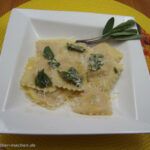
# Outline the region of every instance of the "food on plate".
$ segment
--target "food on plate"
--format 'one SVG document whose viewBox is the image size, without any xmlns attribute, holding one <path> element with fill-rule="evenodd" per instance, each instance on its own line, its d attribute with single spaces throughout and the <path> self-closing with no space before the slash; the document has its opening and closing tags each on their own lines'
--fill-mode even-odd
<svg viewBox="0 0 150 150">
<path fill-rule="evenodd" d="M 71 107 L 74 112 L 82 114 L 91 115 L 111 115 L 112 113 L 111 101 L 110 94 L 121 74 L 123 67 L 120 62 L 123 56 L 120 51 L 110 46 L 109 44 L 105 43 L 98 44 L 92 47 L 90 47 L 83 43 L 76 43 L 76 41 L 71 39 L 53 39 L 51 40 L 40 40 L 36 42 L 36 55 L 28 59 L 25 69 L 20 82 L 22 88 L 29 97 L 31 98 L 32 102 L 49 109 L 55 109 L 67 103 Z"/>
</svg>

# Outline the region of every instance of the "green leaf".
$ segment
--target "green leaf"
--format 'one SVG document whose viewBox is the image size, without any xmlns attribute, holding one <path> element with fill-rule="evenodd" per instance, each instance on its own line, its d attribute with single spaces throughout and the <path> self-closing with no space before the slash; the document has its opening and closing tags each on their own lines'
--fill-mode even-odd
<svg viewBox="0 0 150 150">
<path fill-rule="evenodd" d="M 113 69 L 115 74 L 118 74 L 118 70 L 115 66 Z"/>
<path fill-rule="evenodd" d="M 112 37 L 112 39 L 120 41 L 133 40 L 140 39 L 141 37 L 141 35 L 137 34 L 138 35 L 125 36 Z"/>
<path fill-rule="evenodd" d="M 137 29 L 126 29 L 125 31 L 127 32 L 138 33 Z"/>
<path fill-rule="evenodd" d="M 113 17 L 109 19 L 106 24 L 103 30 L 102 34 L 105 35 L 105 34 L 110 32 L 113 28 L 114 24 L 114 17 Z"/>
<path fill-rule="evenodd" d="M 67 49 L 71 51 L 74 51 L 81 52 L 81 53 L 85 51 L 86 49 L 82 46 L 81 46 L 78 44 L 67 43 Z"/>
<path fill-rule="evenodd" d="M 131 30 L 125 30 L 125 31 L 113 33 L 109 36 L 113 37 L 124 36 L 129 36 L 138 34 L 137 33 L 137 31 L 131 31 L 133 30 L 129 31 Z"/>
<path fill-rule="evenodd" d="M 89 45 L 93 45 L 106 41 L 110 39 L 115 40 L 129 40 L 140 39 L 141 37 L 138 33 L 136 29 L 129 29 L 132 27 L 137 23 L 133 20 L 129 20 L 125 22 L 121 23 L 115 27 L 113 29 L 113 17 L 109 19 L 105 26 L 103 31 L 103 35 L 98 37 L 89 39 L 77 40 L 77 42 L 84 43 L 85 43 Z"/>
<path fill-rule="evenodd" d="M 71 67 L 67 70 L 69 71 L 58 71 L 58 72 L 62 79 L 69 83 L 70 83 L 78 87 L 82 84 L 82 78 L 79 74 L 75 68 Z"/>
<path fill-rule="evenodd" d="M 44 69 L 42 69 L 42 70 L 38 72 L 37 76 L 35 78 L 35 85 L 39 87 L 40 88 L 44 88 L 48 87 L 52 85 L 52 81 L 51 80 L 48 76 L 44 71 Z"/>
<path fill-rule="evenodd" d="M 60 65 L 59 61 L 58 63 L 56 59 L 50 59 L 48 62 L 49 65 L 54 69 L 59 67 Z"/>
<path fill-rule="evenodd" d="M 44 48 L 43 55 L 44 57 L 49 60 L 49 59 L 53 59 L 54 58 L 54 54 L 49 46 L 47 46 Z"/>
<path fill-rule="evenodd" d="M 103 58 L 104 56 L 100 54 L 91 54 L 89 58 L 88 63 L 89 70 L 94 71 L 98 71 L 96 70 L 102 69 L 100 68 L 104 65 Z"/>
<path fill-rule="evenodd" d="M 113 27 L 112 33 L 119 32 L 123 31 L 132 27 L 135 25 L 135 21 L 133 20 L 129 20 L 120 24 L 114 28 Z"/>
<path fill-rule="evenodd" d="M 57 61 L 54 57 L 54 54 L 49 46 L 47 46 L 44 48 L 43 55 L 47 60 L 48 58 L 48 64 L 54 69 L 60 66 L 60 63 L 58 62 Z"/>
</svg>

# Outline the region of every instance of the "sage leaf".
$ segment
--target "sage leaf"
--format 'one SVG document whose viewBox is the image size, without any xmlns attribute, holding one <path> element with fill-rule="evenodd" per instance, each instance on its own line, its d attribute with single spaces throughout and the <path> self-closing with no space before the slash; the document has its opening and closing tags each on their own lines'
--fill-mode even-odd
<svg viewBox="0 0 150 150">
<path fill-rule="evenodd" d="M 81 53 L 85 51 L 86 49 L 82 46 L 81 46 L 78 44 L 67 43 L 67 49 L 71 51 L 74 51 L 81 52 Z"/>
<path fill-rule="evenodd" d="M 72 67 L 71 67 L 66 71 L 58 71 L 58 72 L 62 79 L 69 83 L 70 83 L 78 87 L 82 84 L 82 77 L 81 77 L 76 69 Z"/>
<path fill-rule="evenodd" d="M 102 34 L 105 35 L 105 34 L 110 32 L 113 28 L 114 24 L 114 17 L 113 17 L 109 19 L 106 24 L 103 30 Z"/>
<path fill-rule="evenodd" d="M 121 36 L 113 37 L 114 40 L 122 41 L 131 40 L 141 39 L 141 35 L 137 34 L 138 35 L 125 36 Z"/>
<path fill-rule="evenodd" d="M 133 20 L 129 20 L 127 21 L 122 23 L 118 25 L 114 28 L 113 28 L 112 32 L 115 33 L 116 32 L 120 32 L 130 28 L 134 26 L 135 25 L 135 21 Z"/>
<path fill-rule="evenodd" d="M 123 36 L 127 36 L 136 35 L 137 34 L 137 30 L 136 32 L 128 31 L 129 30 L 120 32 L 113 33 L 112 32 L 111 37 L 116 37 Z"/>
<path fill-rule="evenodd" d="M 118 70 L 115 66 L 113 69 L 115 74 L 118 74 Z"/>
<path fill-rule="evenodd" d="M 48 46 L 47 45 L 44 49 L 43 54 L 44 57 L 49 60 L 49 59 L 53 59 L 54 57 L 54 55 L 50 47 Z"/>
<path fill-rule="evenodd" d="M 42 69 L 42 70 L 38 72 L 37 76 L 35 78 L 35 85 L 39 87 L 40 88 L 44 88 L 48 87 L 52 85 L 52 81 L 51 80 L 48 76 L 44 71 L 44 69 Z"/>
<path fill-rule="evenodd" d="M 48 62 L 49 65 L 54 69 L 59 67 L 60 65 L 59 61 L 58 63 L 56 59 L 50 59 Z"/>
<path fill-rule="evenodd" d="M 49 46 L 47 46 L 44 48 L 43 55 L 47 60 L 48 58 L 48 64 L 54 69 L 60 66 L 60 64 L 55 58 L 54 54 Z"/>
<path fill-rule="evenodd" d="M 96 71 L 100 69 L 104 64 L 103 60 L 104 62 L 104 56 L 100 54 L 91 54 L 88 61 L 88 66 L 89 70 L 94 71 Z"/>
<path fill-rule="evenodd" d="M 126 29 L 125 31 L 127 32 L 138 33 L 137 29 Z"/>
</svg>

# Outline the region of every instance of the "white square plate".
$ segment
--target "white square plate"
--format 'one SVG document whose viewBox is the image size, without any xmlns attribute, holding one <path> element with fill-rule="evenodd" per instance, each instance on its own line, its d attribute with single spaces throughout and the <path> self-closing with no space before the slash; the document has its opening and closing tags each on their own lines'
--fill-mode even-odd
<svg viewBox="0 0 150 150">
<path fill-rule="evenodd" d="M 103 28 L 106 22 L 113 15 L 108 15 L 89 13 L 55 11 L 46 11 L 22 9 L 14 9 L 11 15 L 6 34 L 1 56 L 0 61 L 0 133 L 34 134 L 100 134 L 123 133 L 146 133 L 150 132 L 150 79 L 141 45 L 139 40 L 123 42 L 121 43 L 110 43 L 115 47 L 119 49 L 123 52 L 124 56 L 123 62 L 124 66 L 124 70 L 115 88 L 113 93 L 119 93 L 117 98 L 113 99 L 113 116 L 87 116 L 74 113 L 66 106 L 60 108 L 53 111 L 47 110 L 30 102 L 21 89 L 19 82 L 28 58 L 35 54 L 35 40 L 46 38 L 74 37 L 77 39 L 91 38 L 99 35 Z M 114 16 L 117 24 L 132 18 L 127 16 Z"/>
</svg>

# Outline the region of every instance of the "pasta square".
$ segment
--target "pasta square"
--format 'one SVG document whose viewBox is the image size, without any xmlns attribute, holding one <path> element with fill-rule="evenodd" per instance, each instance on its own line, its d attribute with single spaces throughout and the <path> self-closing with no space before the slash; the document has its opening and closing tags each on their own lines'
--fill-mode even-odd
<svg viewBox="0 0 150 150">
<path fill-rule="evenodd" d="M 69 40 L 41 40 L 36 43 L 37 50 L 40 55 L 42 55 L 44 47 L 49 46 L 52 50 L 57 61 L 60 62 L 60 67 L 57 69 L 52 69 L 51 73 L 52 79 L 54 86 L 59 87 L 61 87 L 65 89 L 76 91 L 80 91 L 84 90 L 84 84 L 86 84 L 86 78 L 87 66 L 85 62 L 85 54 L 83 54 L 76 52 L 67 50 L 67 43 L 74 43 L 73 41 Z M 83 79 L 83 86 L 79 87 L 77 87 L 69 83 L 68 83 L 61 78 L 58 72 L 59 71 L 65 71 L 69 69 L 70 67 L 74 67 L 75 69 L 79 71 Z"/>
<path fill-rule="evenodd" d="M 56 90 L 57 89 L 53 86 L 48 87 L 44 89 L 40 88 L 39 87 L 35 85 L 35 78 L 38 72 L 39 71 L 43 69 L 44 69 L 45 72 L 50 75 L 51 74 L 51 70 L 46 61 L 43 57 L 39 56 L 35 57 L 32 57 L 28 59 L 28 62 L 25 68 L 25 70 L 20 83 L 21 83 L 21 86 L 26 87 L 32 88 L 37 90 L 44 91 L 42 90 L 52 92 Z"/>
<path fill-rule="evenodd" d="M 26 94 L 30 97 L 31 97 L 33 102 L 41 106 L 45 107 L 49 109 L 54 109 L 64 104 L 67 99 L 67 92 L 66 94 L 63 90 L 59 89 L 55 90 L 57 91 L 51 92 L 45 92 L 30 88 L 25 88 Z"/>
<path fill-rule="evenodd" d="M 102 92 L 97 88 L 96 88 L 94 84 L 88 84 L 88 85 L 85 91 L 72 99 L 71 104 L 70 102 L 73 111 L 77 113 L 89 115 L 108 115 L 112 114 L 112 111 L 110 98 L 107 93 Z"/>
<path fill-rule="evenodd" d="M 120 61 L 123 57 L 122 53 L 118 50 L 110 46 L 109 44 L 105 43 L 102 43 L 98 44 L 92 48 L 94 52 L 98 52 L 105 56 L 107 59 L 107 57 L 113 59 L 117 62 L 119 63 Z"/>
</svg>

